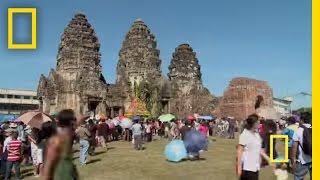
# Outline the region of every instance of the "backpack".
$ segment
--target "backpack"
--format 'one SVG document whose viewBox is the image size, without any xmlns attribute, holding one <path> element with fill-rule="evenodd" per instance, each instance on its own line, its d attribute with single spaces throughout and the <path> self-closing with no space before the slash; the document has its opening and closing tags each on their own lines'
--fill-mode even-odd
<svg viewBox="0 0 320 180">
<path fill-rule="evenodd" d="M 301 145 L 299 142 L 299 144 L 302 149 L 304 153 L 304 154 L 308 155 L 312 157 L 312 127 L 308 128 L 303 125 L 300 125 L 301 128 L 303 128 L 303 142 Z"/>
</svg>

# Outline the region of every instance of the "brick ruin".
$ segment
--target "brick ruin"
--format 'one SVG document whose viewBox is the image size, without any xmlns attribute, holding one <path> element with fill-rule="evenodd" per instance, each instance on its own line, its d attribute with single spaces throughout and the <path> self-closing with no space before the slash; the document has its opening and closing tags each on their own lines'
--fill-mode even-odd
<svg viewBox="0 0 320 180">
<path fill-rule="evenodd" d="M 224 94 L 219 103 L 218 114 L 224 117 L 230 116 L 240 120 L 244 119 L 249 115 L 255 112 L 255 104 L 258 97 L 263 98 L 263 106 L 273 106 L 273 94 L 272 90 L 267 83 L 268 82 L 247 78 L 242 78 L 238 77 L 240 78 L 235 78 L 231 80 L 229 85 L 225 91 Z"/>
</svg>

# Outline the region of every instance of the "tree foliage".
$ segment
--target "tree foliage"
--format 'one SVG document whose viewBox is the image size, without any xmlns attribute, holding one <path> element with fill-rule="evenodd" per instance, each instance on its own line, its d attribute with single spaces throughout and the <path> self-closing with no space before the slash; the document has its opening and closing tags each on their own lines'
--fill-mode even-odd
<svg viewBox="0 0 320 180">
<path fill-rule="evenodd" d="M 137 94 L 140 99 L 145 102 L 146 106 L 146 107 L 153 117 L 158 117 L 161 113 L 162 108 L 161 101 L 160 88 L 161 90 L 159 83 L 158 83 L 154 81 L 142 81 L 138 86 L 138 93 Z"/>
</svg>

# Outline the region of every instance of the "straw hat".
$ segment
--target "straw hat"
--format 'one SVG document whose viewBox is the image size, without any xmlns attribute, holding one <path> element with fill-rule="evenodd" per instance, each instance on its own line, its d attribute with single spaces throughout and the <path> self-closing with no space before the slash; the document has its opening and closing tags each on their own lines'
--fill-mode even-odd
<svg viewBox="0 0 320 180">
<path fill-rule="evenodd" d="M 17 128 L 17 124 L 15 123 L 10 123 L 9 128 Z"/>
</svg>

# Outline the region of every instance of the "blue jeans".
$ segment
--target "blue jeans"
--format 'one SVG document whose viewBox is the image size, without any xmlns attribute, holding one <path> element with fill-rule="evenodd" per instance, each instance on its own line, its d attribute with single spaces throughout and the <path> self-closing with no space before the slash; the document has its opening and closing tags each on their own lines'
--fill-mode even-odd
<svg viewBox="0 0 320 180">
<path fill-rule="evenodd" d="M 81 165 L 85 165 L 86 163 L 87 157 L 88 155 L 89 145 L 90 147 L 89 142 L 90 141 L 86 140 L 80 139 L 80 153 L 79 157 L 80 159 L 80 163 Z"/>
<path fill-rule="evenodd" d="M 20 174 L 20 161 L 7 161 L 6 168 L 5 180 L 9 180 L 10 178 L 12 167 L 14 167 L 15 173 L 15 180 L 19 180 L 21 179 Z"/>
<path fill-rule="evenodd" d="M 294 180 L 304 180 L 304 178 L 309 171 L 310 179 L 311 180 L 312 178 L 312 163 L 309 163 L 302 165 L 299 161 L 296 165 L 294 176 Z"/>
</svg>

